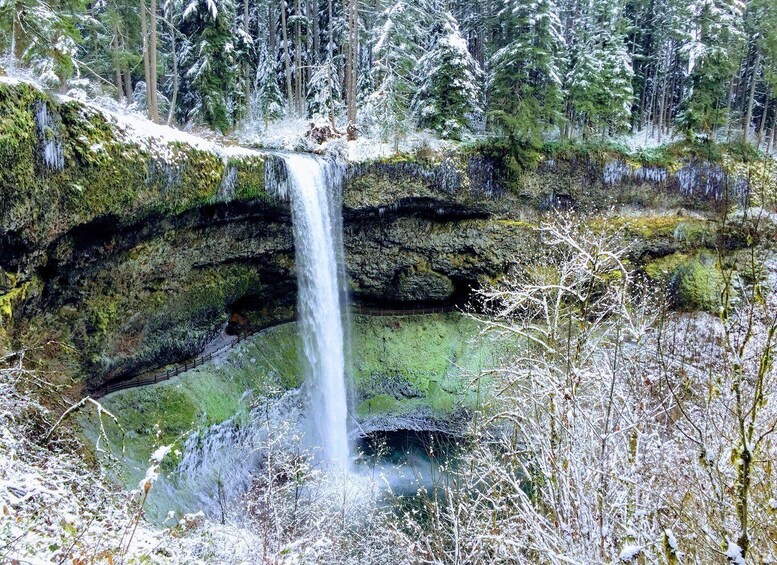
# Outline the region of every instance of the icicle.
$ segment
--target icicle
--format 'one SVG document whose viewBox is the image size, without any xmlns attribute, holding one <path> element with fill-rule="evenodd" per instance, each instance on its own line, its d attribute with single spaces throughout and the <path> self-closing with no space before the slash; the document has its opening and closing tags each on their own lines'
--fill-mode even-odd
<svg viewBox="0 0 777 565">
<path fill-rule="evenodd" d="M 233 166 L 229 166 L 225 172 L 219 190 L 219 199 L 223 201 L 228 201 L 233 199 L 235 195 L 235 189 L 238 173 L 237 169 Z"/>
<path fill-rule="evenodd" d="M 42 160 L 47 168 L 54 171 L 60 171 L 64 169 L 64 155 L 63 146 L 59 134 L 57 124 L 53 117 L 49 114 L 47 104 L 41 100 L 37 105 L 35 117 L 36 123 L 36 127 L 40 143 Z"/>
</svg>

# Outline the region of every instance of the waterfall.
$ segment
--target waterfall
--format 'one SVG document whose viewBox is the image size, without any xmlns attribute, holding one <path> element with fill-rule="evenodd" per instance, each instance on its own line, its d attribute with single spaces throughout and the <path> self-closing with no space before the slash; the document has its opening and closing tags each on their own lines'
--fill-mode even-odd
<svg viewBox="0 0 777 565">
<path fill-rule="evenodd" d="M 342 252 L 341 189 L 342 170 L 334 164 L 311 155 L 289 154 L 281 157 L 285 162 L 287 179 L 277 187 L 281 196 L 287 197 L 291 201 L 298 290 L 298 323 L 306 365 L 306 384 L 309 396 L 311 421 L 310 431 L 321 458 L 326 464 L 343 471 L 348 470 L 350 453 L 347 429 L 347 399 L 345 377 L 344 333 L 342 315 L 339 258 Z"/>
</svg>

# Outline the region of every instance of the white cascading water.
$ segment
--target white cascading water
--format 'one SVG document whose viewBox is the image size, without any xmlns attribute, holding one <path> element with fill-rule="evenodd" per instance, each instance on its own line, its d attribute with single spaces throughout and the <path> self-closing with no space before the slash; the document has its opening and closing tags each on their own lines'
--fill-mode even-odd
<svg viewBox="0 0 777 565">
<path fill-rule="evenodd" d="M 306 381 L 309 393 L 312 430 L 322 460 L 336 470 L 347 471 L 351 459 L 347 429 L 347 398 L 345 376 L 344 336 L 338 260 L 342 244 L 342 230 L 340 198 L 341 171 L 336 165 L 314 156 L 290 154 L 283 156 L 288 174 L 287 195 L 291 202 L 298 287 L 298 325 L 303 344 L 303 350 L 306 361 Z"/>
<path fill-rule="evenodd" d="M 305 360 L 307 401 L 302 399 L 299 391 L 290 391 L 261 409 L 251 409 L 247 424 L 240 415 L 187 438 L 181 460 L 173 477 L 160 479 L 161 485 L 156 489 L 166 494 L 157 497 L 157 506 L 148 509 L 156 519 L 163 520 L 165 513 L 172 505 L 184 513 L 202 509 L 212 516 L 223 514 L 225 501 L 236 501 L 250 488 L 268 445 L 279 440 L 293 450 L 296 439 L 293 432 L 307 420 L 310 428 L 309 441 L 319 459 L 335 476 L 350 475 L 351 468 L 347 421 L 347 396 L 345 378 L 345 338 L 341 300 L 344 278 L 340 260 L 343 254 L 342 242 L 341 190 L 343 171 L 337 165 L 315 156 L 283 154 L 271 158 L 285 161 L 281 168 L 278 161 L 268 163 L 268 187 L 278 198 L 291 203 L 298 284 L 298 328 Z M 239 363 L 245 353 L 239 353 L 233 361 Z"/>
</svg>

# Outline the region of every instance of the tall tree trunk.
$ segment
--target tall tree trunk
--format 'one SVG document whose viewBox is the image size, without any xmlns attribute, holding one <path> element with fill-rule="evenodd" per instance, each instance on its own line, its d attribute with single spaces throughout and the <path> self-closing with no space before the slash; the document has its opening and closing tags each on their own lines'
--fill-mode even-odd
<svg viewBox="0 0 777 565">
<path fill-rule="evenodd" d="M 21 22 L 24 17 L 25 6 L 25 2 L 17 2 L 14 7 L 14 18 L 12 30 L 11 51 L 14 60 L 14 64 L 20 60 L 24 51 L 24 29 Z"/>
<path fill-rule="evenodd" d="M 669 105 L 667 100 L 668 84 L 668 77 L 665 73 L 660 100 L 659 115 L 659 132 L 658 141 L 661 142 L 661 137 L 664 131 L 668 131 L 667 118 L 666 113 Z"/>
<path fill-rule="evenodd" d="M 727 98 L 726 115 L 729 118 L 731 114 L 732 106 L 736 88 L 736 80 L 732 78 L 729 84 L 729 89 Z M 731 135 L 731 124 L 732 120 L 728 119 L 726 135 L 726 139 L 730 139 Z M 711 139 L 715 139 L 714 129 L 711 133 Z"/>
<path fill-rule="evenodd" d="M 357 115 L 356 104 L 357 80 L 358 32 L 358 15 L 357 0 L 348 0 L 348 28 L 349 42 L 347 55 L 346 74 L 347 104 L 348 135 L 349 139 L 355 139 L 356 135 L 356 119 Z"/>
<path fill-rule="evenodd" d="M 303 72 L 302 65 L 302 44 L 301 23 L 302 17 L 301 0 L 296 0 L 295 5 L 295 24 L 294 28 L 295 32 L 295 98 L 296 111 L 301 116 L 303 112 L 303 94 L 302 89 L 303 81 L 302 76 Z"/>
<path fill-rule="evenodd" d="M 291 62 L 290 58 L 288 36 L 286 12 L 286 4 L 285 0 L 281 0 L 280 4 L 281 8 L 281 26 L 284 54 L 285 77 L 287 98 L 287 106 L 289 110 L 293 110 L 294 104 L 291 71 Z"/>
<path fill-rule="evenodd" d="M 320 64 L 321 60 L 319 18 L 319 7 L 318 0 L 314 0 L 308 2 L 309 10 L 308 18 L 312 18 L 312 38 L 313 58 L 311 62 L 314 66 Z"/>
<path fill-rule="evenodd" d="M 478 7 L 479 11 L 479 19 L 476 31 L 476 52 L 475 57 L 481 69 L 485 69 L 485 37 L 487 32 L 486 11 L 486 7 L 485 2 L 480 2 Z"/>
<path fill-rule="evenodd" d="M 124 99 L 124 87 L 122 79 L 122 65 L 118 55 L 119 54 L 118 31 L 117 26 L 114 26 L 114 32 L 111 44 L 114 57 L 114 64 L 115 76 L 117 91 L 117 100 L 120 104 Z"/>
<path fill-rule="evenodd" d="M 275 66 L 275 62 L 277 59 L 277 44 L 276 33 L 277 27 L 276 22 L 275 7 L 275 3 L 269 3 L 268 6 L 267 18 L 268 24 L 268 33 L 269 49 L 273 62 L 273 69 Z"/>
<path fill-rule="evenodd" d="M 157 44 L 158 40 L 157 27 L 157 0 L 151 0 L 150 7 L 150 30 L 149 53 L 149 59 L 151 86 L 150 90 L 152 103 L 149 106 L 151 119 L 155 122 L 159 123 L 158 104 L 157 63 Z"/>
<path fill-rule="evenodd" d="M 333 132 L 337 133 L 335 121 L 335 110 L 333 86 L 333 54 L 334 50 L 333 31 L 333 0 L 328 0 L 327 11 L 328 20 L 327 39 L 327 63 L 329 110 L 330 122 Z"/>
<path fill-rule="evenodd" d="M 170 51 L 172 60 L 172 70 L 173 78 L 172 93 L 168 112 L 167 121 L 168 125 L 172 124 L 175 115 L 175 111 L 177 103 L 177 98 L 179 86 L 178 66 L 176 36 L 176 29 L 173 23 L 173 18 L 172 14 L 168 14 L 168 22 L 171 41 Z"/>
<path fill-rule="evenodd" d="M 146 0 L 140 0 L 140 9 L 139 13 L 141 21 L 141 26 L 143 57 L 144 77 L 146 86 L 147 108 L 147 112 L 150 118 L 151 114 L 152 101 L 151 92 L 151 82 L 149 44 L 146 11 Z"/>
<path fill-rule="evenodd" d="M 757 144 L 759 147 L 764 139 L 766 128 L 766 124 L 769 107 L 770 97 L 770 89 L 767 85 L 764 101 L 764 106 L 761 117 L 760 124 L 758 132 L 757 140 Z"/>
<path fill-rule="evenodd" d="M 132 74 L 130 69 L 125 59 L 122 63 L 122 70 L 124 82 L 125 95 L 128 101 L 132 100 L 133 95 Z M 122 50 L 125 54 L 127 50 L 126 45 L 126 40 L 124 34 L 121 37 L 121 44 Z"/>
<path fill-rule="evenodd" d="M 748 98 L 746 115 L 744 125 L 744 138 L 746 142 L 748 140 L 753 111 L 756 87 L 760 70 L 761 58 L 761 54 L 758 50 L 753 68 Z"/>
<path fill-rule="evenodd" d="M 243 67 L 243 73 L 245 84 L 244 88 L 245 104 L 245 108 L 246 116 L 249 117 L 251 113 L 251 75 L 250 65 L 247 57 Z M 244 0 L 243 9 L 243 29 L 246 37 L 250 37 L 249 12 L 249 0 Z"/>
<path fill-rule="evenodd" d="M 647 119 L 651 129 L 651 136 L 655 135 L 656 124 L 658 88 L 659 78 L 659 65 L 656 63 L 652 83 L 650 89 L 650 94 L 648 106 L 648 114 Z"/>
</svg>

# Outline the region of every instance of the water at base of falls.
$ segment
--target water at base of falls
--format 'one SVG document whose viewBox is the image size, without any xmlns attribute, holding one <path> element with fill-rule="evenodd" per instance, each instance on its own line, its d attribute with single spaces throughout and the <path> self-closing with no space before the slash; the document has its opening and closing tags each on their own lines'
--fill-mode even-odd
<svg viewBox="0 0 777 565">
<path fill-rule="evenodd" d="M 298 284 L 298 322 L 306 365 L 306 385 L 310 400 L 311 434 L 319 450 L 319 459 L 334 470 L 347 471 L 350 463 L 350 451 L 347 426 L 347 397 L 345 379 L 344 337 L 338 261 L 342 247 L 342 229 L 340 195 L 342 172 L 336 165 L 317 157 L 307 155 L 289 154 L 282 157 L 286 164 L 287 179 L 285 190 L 291 203 Z"/>
</svg>

